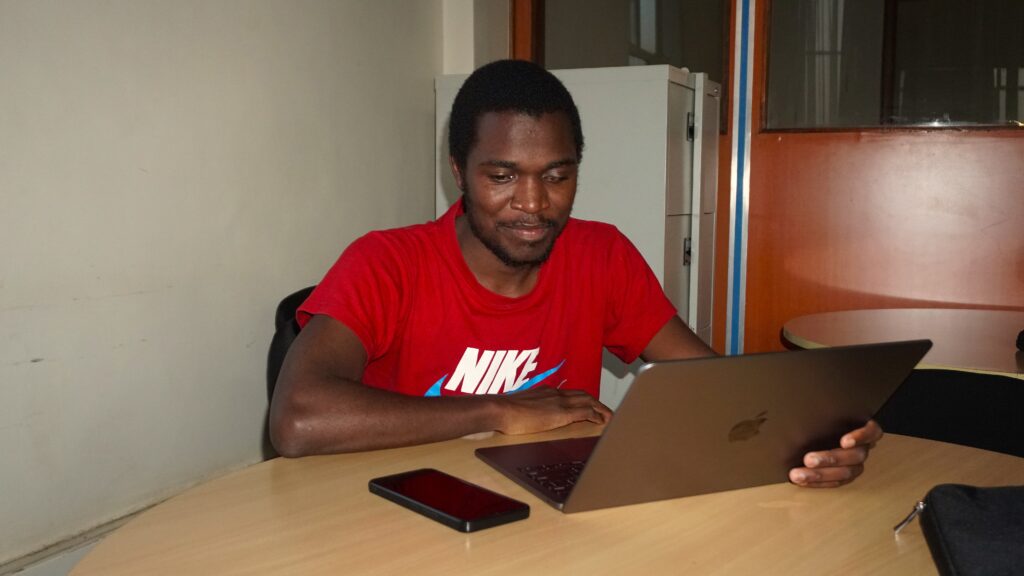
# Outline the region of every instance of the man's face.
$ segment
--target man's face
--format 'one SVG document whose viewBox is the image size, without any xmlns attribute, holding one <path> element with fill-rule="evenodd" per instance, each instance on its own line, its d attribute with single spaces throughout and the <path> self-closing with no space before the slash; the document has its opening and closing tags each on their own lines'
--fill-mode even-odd
<svg viewBox="0 0 1024 576">
<path fill-rule="evenodd" d="M 546 260 L 555 242 L 568 220 L 572 207 L 577 183 L 578 163 L 570 122 L 563 113 L 545 114 L 538 118 L 513 112 L 486 113 L 479 119 L 477 127 L 477 142 L 468 154 L 465 170 L 460 170 L 452 161 L 452 167 L 457 183 L 464 193 L 466 217 L 474 237 L 506 266 L 517 268 L 537 267 Z"/>
</svg>

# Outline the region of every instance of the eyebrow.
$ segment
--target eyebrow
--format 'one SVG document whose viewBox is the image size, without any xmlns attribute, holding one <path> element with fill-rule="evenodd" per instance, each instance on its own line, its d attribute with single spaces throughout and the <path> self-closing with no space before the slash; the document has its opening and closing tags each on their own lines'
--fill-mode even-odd
<svg viewBox="0 0 1024 576">
<path fill-rule="evenodd" d="M 565 166 L 574 166 L 578 165 L 578 160 L 571 158 L 567 158 L 561 160 L 555 161 L 547 165 L 546 169 L 551 169 L 560 167 Z"/>
<path fill-rule="evenodd" d="M 481 162 L 480 165 L 514 169 L 518 167 L 517 163 L 510 161 L 493 159 Z M 560 160 L 554 161 L 546 165 L 544 171 L 565 166 L 573 166 L 578 165 L 578 160 L 570 158 L 566 158 Z"/>
</svg>

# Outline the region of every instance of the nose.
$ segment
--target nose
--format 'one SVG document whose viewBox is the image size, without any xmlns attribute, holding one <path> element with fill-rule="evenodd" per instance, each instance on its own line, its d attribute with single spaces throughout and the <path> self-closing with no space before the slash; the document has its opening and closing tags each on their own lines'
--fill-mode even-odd
<svg viewBox="0 0 1024 576">
<path fill-rule="evenodd" d="M 538 177 L 528 177 L 520 179 L 515 189 L 510 205 L 512 209 L 521 211 L 530 214 L 537 213 L 546 209 L 550 206 L 547 189 L 543 181 Z"/>
</svg>

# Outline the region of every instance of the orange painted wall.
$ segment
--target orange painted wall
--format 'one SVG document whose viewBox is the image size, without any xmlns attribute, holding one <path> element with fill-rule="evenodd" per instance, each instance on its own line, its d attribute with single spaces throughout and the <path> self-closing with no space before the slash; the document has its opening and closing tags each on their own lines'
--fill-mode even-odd
<svg viewBox="0 0 1024 576">
<path fill-rule="evenodd" d="M 846 132 L 756 132 L 752 137 L 746 310 L 744 352 L 782 349 L 779 332 L 786 320 L 804 314 L 835 310 L 887 307 L 968 307 L 1024 310 L 1024 130 L 881 130 Z M 767 12 L 764 1 L 758 7 L 753 102 L 763 102 Z M 761 105 L 754 105 L 752 125 L 761 126 Z M 715 278 L 721 288 L 728 278 L 721 273 Z M 715 327 L 724 325 L 724 305 Z M 718 230 L 727 235 L 727 222 Z"/>
</svg>

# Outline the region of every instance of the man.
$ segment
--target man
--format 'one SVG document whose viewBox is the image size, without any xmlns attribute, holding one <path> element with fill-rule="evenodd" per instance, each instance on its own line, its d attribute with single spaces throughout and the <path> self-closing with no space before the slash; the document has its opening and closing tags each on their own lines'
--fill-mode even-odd
<svg viewBox="0 0 1024 576">
<path fill-rule="evenodd" d="M 464 83 L 453 104 L 449 130 L 451 171 L 464 196 L 436 222 L 368 234 L 348 247 L 298 313 L 303 328 L 284 361 L 271 410 L 271 437 L 280 454 L 291 456 L 375 449 L 444 440 L 485 431 L 520 434 L 549 430 L 579 421 L 606 423 L 612 412 L 598 400 L 602 348 L 607 348 L 628 363 L 640 355 L 646 362 L 715 354 L 682 323 L 638 251 L 611 225 L 570 219 L 583 147 L 579 115 L 571 96 L 556 78 L 536 65 L 519 61 L 499 61 L 480 68 Z M 882 436 L 879 426 L 873 422 L 844 436 L 841 448 L 806 455 L 805 467 L 791 471 L 791 481 L 808 486 L 836 486 L 859 475 L 869 447 Z"/>
</svg>

